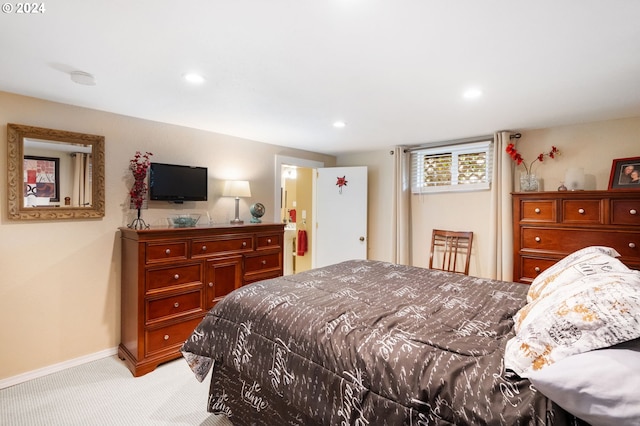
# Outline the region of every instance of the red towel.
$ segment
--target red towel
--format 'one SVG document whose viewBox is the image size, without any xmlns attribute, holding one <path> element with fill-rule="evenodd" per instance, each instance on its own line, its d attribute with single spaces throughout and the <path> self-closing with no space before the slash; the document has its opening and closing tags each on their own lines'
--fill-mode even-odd
<svg viewBox="0 0 640 426">
<path fill-rule="evenodd" d="M 307 234 L 305 230 L 299 230 L 297 236 L 297 255 L 300 256 L 304 256 L 304 253 L 308 251 L 307 242 Z"/>
</svg>

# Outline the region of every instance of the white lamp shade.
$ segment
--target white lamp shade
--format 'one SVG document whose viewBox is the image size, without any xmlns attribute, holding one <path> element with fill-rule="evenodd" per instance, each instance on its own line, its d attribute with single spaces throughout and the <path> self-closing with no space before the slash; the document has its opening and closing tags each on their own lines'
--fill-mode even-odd
<svg viewBox="0 0 640 426">
<path fill-rule="evenodd" d="M 223 192 L 223 196 L 228 197 L 251 197 L 251 194 L 249 181 L 243 181 L 237 180 L 233 181 L 229 180 L 224 182 L 225 184 Z"/>
</svg>

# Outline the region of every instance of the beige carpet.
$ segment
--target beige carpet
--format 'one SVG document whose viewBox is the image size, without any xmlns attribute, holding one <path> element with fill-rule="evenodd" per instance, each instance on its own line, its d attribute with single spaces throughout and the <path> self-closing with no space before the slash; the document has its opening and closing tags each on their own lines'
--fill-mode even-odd
<svg viewBox="0 0 640 426">
<path fill-rule="evenodd" d="M 120 359 L 113 356 L 72 368 L 0 390 L 0 425 L 182 425 L 227 426 L 232 425 L 226 418 L 206 413 L 206 406 L 209 384 L 208 378 L 202 383 L 198 382 L 183 359 L 178 359 L 160 366 L 155 371 L 135 379 Z"/>
</svg>

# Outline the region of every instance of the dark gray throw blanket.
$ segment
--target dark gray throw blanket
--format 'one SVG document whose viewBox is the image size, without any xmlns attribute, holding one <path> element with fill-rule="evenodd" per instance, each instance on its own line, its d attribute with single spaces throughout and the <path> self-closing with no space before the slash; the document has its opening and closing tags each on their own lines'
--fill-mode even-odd
<svg viewBox="0 0 640 426">
<path fill-rule="evenodd" d="M 229 295 L 209 312 L 182 348 L 183 354 L 200 381 L 213 365 L 208 411 L 227 415 L 234 424 L 411 425 L 556 425 L 577 424 L 574 419 L 533 388 L 527 380 L 505 378 L 502 357 L 505 343 L 514 334 L 512 317 L 524 303 L 528 286 L 376 261 L 359 260 L 346 262 L 293 275 L 264 281 L 242 287 Z"/>
</svg>

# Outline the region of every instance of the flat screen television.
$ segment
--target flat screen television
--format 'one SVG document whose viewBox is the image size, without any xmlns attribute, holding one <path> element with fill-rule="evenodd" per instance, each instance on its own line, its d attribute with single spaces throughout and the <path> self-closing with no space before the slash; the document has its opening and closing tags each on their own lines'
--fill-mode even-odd
<svg viewBox="0 0 640 426">
<path fill-rule="evenodd" d="M 173 164 L 155 163 L 150 163 L 149 190 L 150 200 L 158 200 L 178 202 L 187 201 L 206 201 L 208 192 L 208 175 L 206 167 L 197 167 Z"/>
</svg>

